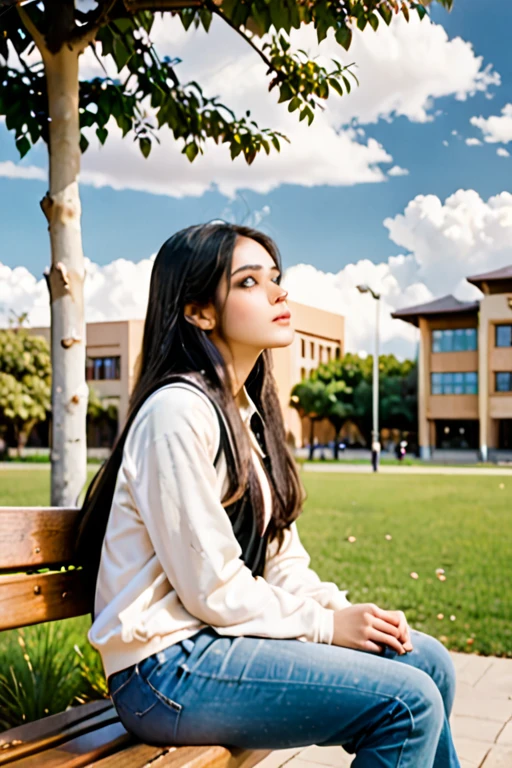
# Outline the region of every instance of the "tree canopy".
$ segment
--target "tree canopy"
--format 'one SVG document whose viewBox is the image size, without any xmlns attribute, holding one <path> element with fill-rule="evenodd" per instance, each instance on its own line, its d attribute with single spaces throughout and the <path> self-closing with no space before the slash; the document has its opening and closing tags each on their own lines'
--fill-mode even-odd
<svg viewBox="0 0 512 768">
<path fill-rule="evenodd" d="M 81 150 L 85 151 L 89 143 L 82 129 L 93 126 L 102 145 L 108 137 L 108 120 L 113 117 L 124 135 L 133 135 L 145 157 L 149 155 L 153 141 L 158 141 L 157 130 L 166 125 L 183 145 L 183 151 L 191 162 L 202 151 L 207 138 L 228 144 L 233 158 L 241 153 L 249 164 L 262 148 L 268 155 L 272 146 L 278 150 L 286 136 L 269 128 L 260 128 L 250 117 L 250 111 L 239 117 L 216 97 L 206 96 L 198 82 L 181 82 L 178 75 L 180 60 L 160 55 L 150 36 L 157 12 L 168 12 L 179 17 L 185 28 L 202 26 L 208 32 L 213 18 L 221 20 L 242 36 L 266 64 L 270 90 L 276 89 L 289 111 L 297 111 L 300 120 L 313 121 L 316 109 L 334 92 L 339 95 L 350 93 L 356 78 L 350 67 L 334 60 L 328 68 L 309 58 L 305 51 L 292 51 L 288 33 L 304 24 L 314 25 L 319 43 L 331 32 L 343 50 L 349 50 L 354 29 L 364 30 L 367 25 L 376 30 L 381 22 L 389 25 L 394 15 L 400 13 L 408 20 L 412 11 L 424 17 L 427 5 L 407 0 L 318 0 L 311 2 L 291 0 L 98 0 L 93 8 L 83 10 L 72 0 L 37 0 L 15 10 L 15 0 L 0 0 L 0 56 L 5 61 L 0 67 L 0 114 L 5 115 L 7 128 L 14 131 L 17 149 L 23 157 L 40 138 L 49 142 L 49 116 L 44 58 L 33 61 L 34 43 L 49 57 L 59 52 L 64 45 L 91 47 L 99 63 L 109 56 L 119 74 L 119 78 L 101 77 L 80 81 L 79 101 Z M 436 0 L 449 9 L 453 0 Z M 9 57 L 9 44 L 16 57 Z"/>
</svg>

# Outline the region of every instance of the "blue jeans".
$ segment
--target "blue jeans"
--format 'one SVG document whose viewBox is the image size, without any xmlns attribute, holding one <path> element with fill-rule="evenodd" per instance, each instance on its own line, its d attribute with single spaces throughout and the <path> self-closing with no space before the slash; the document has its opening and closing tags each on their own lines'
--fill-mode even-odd
<svg viewBox="0 0 512 768">
<path fill-rule="evenodd" d="M 339 745 L 355 757 L 352 768 L 460 768 L 448 721 L 455 693 L 455 673 L 450 655 L 441 643 L 427 634 L 411 629 L 413 651 L 401 656 L 386 646 L 382 654 L 290 639 L 270 639 L 251 636 L 233 637 L 221 636 L 210 626 L 193 636 L 145 659 L 138 664 L 109 676 L 109 690 L 123 726 L 144 742 L 157 745 L 206 745 L 215 744 L 253 749 L 279 749 L 312 745 Z"/>
</svg>

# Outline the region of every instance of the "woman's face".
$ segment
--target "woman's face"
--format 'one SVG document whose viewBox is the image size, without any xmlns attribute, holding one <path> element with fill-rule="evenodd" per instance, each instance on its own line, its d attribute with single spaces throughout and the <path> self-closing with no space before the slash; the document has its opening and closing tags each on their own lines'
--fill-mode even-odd
<svg viewBox="0 0 512 768">
<path fill-rule="evenodd" d="M 281 314 L 291 315 L 286 303 L 287 292 L 280 287 L 281 274 L 273 259 L 264 247 L 252 239 L 245 237 L 239 237 L 233 253 L 229 293 L 225 277 L 219 287 L 220 306 L 224 305 L 221 323 L 225 340 L 232 351 L 243 347 L 250 348 L 258 353 L 265 349 L 288 346 L 293 341 L 294 335 L 291 319 L 275 320 Z M 216 328 L 212 335 L 215 341 Z"/>
</svg>

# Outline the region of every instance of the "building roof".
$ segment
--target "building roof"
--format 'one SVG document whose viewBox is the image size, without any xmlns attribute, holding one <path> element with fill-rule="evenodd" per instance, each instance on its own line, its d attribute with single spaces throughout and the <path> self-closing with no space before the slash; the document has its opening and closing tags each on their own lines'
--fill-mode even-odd
<svg viewBox="0 0 512 768">
<path fill-rule="evenodd" d="M 470 314 L 478 312 L 479 306 L 479 301 L 466 302 L 458 300 L 452 295 L 447 295 L 427 303 L 397 310 L 390 315 L 394 318 L 401 319 L 418 327 L 420 317 L 427 316 L 450 314 Z"/>
<path fill-rule="evenodd" d="M 468 282 L 480 288 L 483 282 L 492 282 L 506 280 L 512 280 L 512 265 L 509 265 L 493 271 L 472 276 L 466 278 Z"/>
</svg>

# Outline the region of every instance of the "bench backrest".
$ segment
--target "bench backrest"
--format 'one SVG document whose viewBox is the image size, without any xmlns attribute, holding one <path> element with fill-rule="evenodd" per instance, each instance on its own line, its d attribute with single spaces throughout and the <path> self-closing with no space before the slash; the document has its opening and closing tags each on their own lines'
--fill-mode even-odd
<svg viewBox="0 0 512 768">
<path fill-rule="evenodd" d="M 40 507 L 0 507 L 0 630 L 8 629 L 87 614 L 92 609 L 92 594 L 84 570 L 73 567 L 74 541 L 73 537 L 78 513 L 78 508 Z"/>
</svg>

